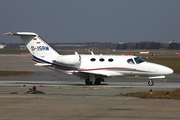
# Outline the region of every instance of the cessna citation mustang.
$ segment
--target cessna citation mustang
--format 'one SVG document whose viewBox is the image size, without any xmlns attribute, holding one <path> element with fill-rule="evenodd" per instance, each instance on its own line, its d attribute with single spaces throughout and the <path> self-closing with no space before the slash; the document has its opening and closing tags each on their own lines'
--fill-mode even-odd
<svg viewBox="0 0 180 120">
<path fill-rule="evenodd" d="M 8 32 L 10 33 L 5 33 L 5 35 L 18 36 L 21 38 L 32 55 L 33 56 L 33 60 L 37 62 L 35 65 L 38 66 L 42 66 L 62 72 L 71 75 L 75 75 L 85 80 L 85 85 L 90 85 L 94 84 L 96 85 L 100 85 L 103 80 L 104 82 L 104 78 L 109 77 L 117 76 L 130 75 L 142 75 L 149 76 L 149 80 L 148 84 L 149 86 L 153 86 L 154 82 L 153 83 L 152 79 L 165 78 L 165 75 L 172 74 L 173 70 L 165 66 L 153 63 L 147 62 L 140 58 L 136 56 L 126 56 L 104 55 L 94 55 L 92 52 L 91 55 L 81 55 L 76 52 L 74 53 L 76 54 L 68 55 L 62 55 L 60 54 L 49 45 L 40 37 L 35 33 L 29 32 L 20 32 L 14 33 Z"/>
</svg>

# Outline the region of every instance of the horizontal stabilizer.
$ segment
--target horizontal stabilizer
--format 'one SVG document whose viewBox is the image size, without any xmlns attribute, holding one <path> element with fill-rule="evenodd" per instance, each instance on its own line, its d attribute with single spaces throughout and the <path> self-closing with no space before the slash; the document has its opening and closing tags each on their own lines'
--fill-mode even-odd
<svg viewBox="0 0 180 120">
<path fill-rule="evenodd" d="M 37 36 L 37 34 L 36 33 L 28 32 L 19 32 L 15 33 L 10 32 L 3 34 L 5 35 L 18 36 Z"/>
<path fill-rule="evenodd" d="M 36 63 L 35 66 L 50 66 L 52 64 L 44 63 Z"/>
</svg>

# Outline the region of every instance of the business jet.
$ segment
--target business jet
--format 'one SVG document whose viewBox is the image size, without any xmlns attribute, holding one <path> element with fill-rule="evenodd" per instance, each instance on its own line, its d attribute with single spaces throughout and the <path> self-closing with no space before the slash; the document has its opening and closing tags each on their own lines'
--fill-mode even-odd
<svg viewBox="0 0 180 120">
<path fill-rule="evenodd" d="M 152 79 L 165 78 L 165 75 L 168 75 L 173 73 L 172 69 L 165 66 L 153 63 L 147 62 L 140 58 L 141 57 L 134 56 L 112 55 L 97 55 L 92 52 L 91 51 L 91 55 L 78 54 L 76 51 L 75 54 L 69 55 L 62 55 L 54 49 L 38 35 L 36 33 L 30 32 L 20 32 L 14 33 L 8 32 L 10 33 L 5 33 L 5 35 L 18 36 L 21 38 L 32 55 L 35 62 L 38 62 L 34 65 L 39 66 L 41 66 L 58 71 L 59 71 L 66 74 L 73 75 L 80 77 L 80 78 L 85 80 L 85 84 L 88 85 L 100 85 L 102 81 L 103 83 L 105 78 L 117 76 L 132 75 L 137 76 L 144 75 L 149 77 L 148 85 L 153 87 L 154 83 Z"/>
</svg>

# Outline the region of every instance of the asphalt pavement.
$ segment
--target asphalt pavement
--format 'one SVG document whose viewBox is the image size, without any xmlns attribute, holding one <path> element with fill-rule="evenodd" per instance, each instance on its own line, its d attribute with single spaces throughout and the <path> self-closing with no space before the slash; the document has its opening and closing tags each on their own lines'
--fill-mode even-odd
<svg viewBox="0 0 180 120">
<path fill-rule="evenodd" d="M 57 120 L 61 119 L 86 120 L 113 120 L 120 119 L 129 120 L 133 119 L 137 120 L 142 119 L 155 119 L 159 120 L 163 119 L 180 119 L 179 111 L 180 113 L 180 100 L 170 100 L 148 99 L 141 99 L 139 98 L 116 96 L 121 93 L 138 92 L 144 91 L 146 92 L 151 89 L 156 90 L 168 90 L 175 89 L 179 88 L 179 81 L 180 75 L 174 74 L 167 76 L 166 79 L 160 80 L 154 80 L 155 83 L 154 86 L 148 86 L 147 81 L 148 83 L 148 78 L 118 77 L 111 78 L 104 81 L 102 85 L 98 85 L 86 86 L 83 79 L 82 80 L 77 77 L 63 74 L 47 69 L 48 68 L 34 66 L 35 63 L 31 60 L 31 56 L 13 55 L 0 55 L 0 70 L 9 71 L 34 71 L 34 74 L 26 76 L 10 77 L 0 77 L 0 120 L 32 120 L 41 120 L 39 119 L 47 120 L 52 119 Z M 34 85 L 37 85 L 37 90 L 44 92 L 46 94 L 29 94 L 25 93 Z"/>
</svg>

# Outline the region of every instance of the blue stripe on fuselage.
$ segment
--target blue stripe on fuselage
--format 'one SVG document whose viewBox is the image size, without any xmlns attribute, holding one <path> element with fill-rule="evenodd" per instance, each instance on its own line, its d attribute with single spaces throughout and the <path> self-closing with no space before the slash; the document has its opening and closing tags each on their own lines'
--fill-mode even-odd
<svg viewBox="0 0 180 120">
<path fill-rule="evenodd" d="M 34 61 L 42 63 L 47 63 L 53 65 L 50 67 L 54 67 L 62 70 L 76 70 L 76 68 L 68 67 L 57 64 L 50 62 L 46 61 L 35 56 L 32 57 L 34 57 Z"/>
<path fill-rule="evenodd" d="M 37 56 L 33 56 L 35 60 L 39 60 L 37 61 L 44 63 L 52 64 L 52 63 L 41 59 L 36 57 Z"/>
</svg>

